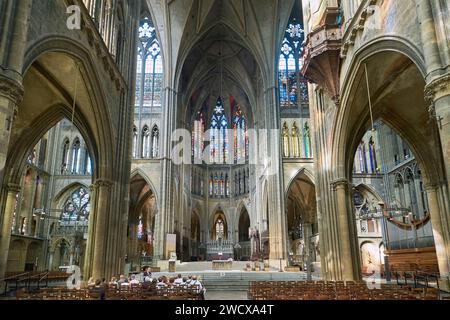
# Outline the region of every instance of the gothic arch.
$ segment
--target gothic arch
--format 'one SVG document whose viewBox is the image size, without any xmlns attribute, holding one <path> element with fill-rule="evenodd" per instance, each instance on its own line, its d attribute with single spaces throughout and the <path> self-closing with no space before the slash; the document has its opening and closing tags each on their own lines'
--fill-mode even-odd
<svg viewBox="0 0 450 320">
<path fill-rule="evenodd" d="M 413 46 L 404 41 L 399 41 L 392 37 L 387 39 L 379 39 L 370 43 L 359 50 L 352 61 L 352 67 L 347 74 L 341 90 L 342 94 L 341 108 L 334 126 L 332 157 L 332 165 L 334 169 L 335 179 L 351 176 L 354 158 L 358 143 L 370 127 L 370 120 L 366 88 L 357 82 L 364 74 L 364 63 L 367 63 L 371 80 L 370 84 L 372 96 L 381 98 L 373 100 L 373 111 L 374 119 L 381 119 L 395 130 L 412 148 L 420 163 L 424 164 L 427 178 L 432 181 L 440 181 L 439 176 L 442 176 L 441 156 L 437 150 L 438 146 L 430 146 L 429 136 L 435 136 L 435 125 L 430 125 L 431 129 L 418 126 L 411 122 L 413 118 L 404 116 L 401 106 L 407 103 L 414 108 L 408 112 L 416 117 L 416 121 L 421 117 L 429 118 L 424 103 L 423 93 L 425 86 L 423 60 Z M 414 95 L 406 95 L 398 94 L 394 97 L 391 93 L 406 90 L 405 85 L 400 81 L 407 76 L 409 83 L 408 92 L 414 92 Z M 377 72 L 371 72 L 373 68 L 377 68 Z"/>
<path fill-rule="evenodd" d="M 57 193 L 53 199 L 53 202 L 58 203 L 66 200 L 65 198 L 73 192 L 80 188 L 84 188 L 87 190 L 91 189 L 86 185 L 80 182 L 75 182 L 68 185 L 63 188 Z"/>
<path fill-rule="evenodd" d="M 65 241 L 69 246 L 70 247 L 72 246 L 72 242 L 69 238 L 62 236 L 56 236 L 58 237 L 53 237 L 50 244 L 49 249 L 50 252 L 55 252 L 58 245 L 63 241 Z"/>
<path fill-rule="evenodd" d="M 69 119 L 71 118 L 72 111 L 68 105 L 57 104 L 50 107 L 33 121 L 27 130 L 17 137 L 17 141 L 13 144 L 14 146 L 8 154 L 5 169 L 5 178 L 11 183 L 19 183 L 23 171 L 26 165 L 26 160 L 31 150 L 48 131 L 64 118 Z M 86 137 L 93 137 L 92 129 L 87 125 L 87 121 L 81 112 L 75 110 L 74 123 L 77 128 L 83 137 L 94 164 L 93 178 L 100 176 L 99 159 L 99 153 L 98 144 L 92 139 Z M 102 158 L 107 158 L 104 154 Z"/>
<path fill-rule="evenodd" d="M 371 186 L 366 184 L 361 183 L 354 188 L 357 190 L 358 190 L 369 193 L 370 194 L 376 198 L 379 203 L 384 203 L 384 201 L 377 191 Z"/>
<path fill-rule="evenodd" d="M 292 185 L 292 184 L 299 176 L 303 175 L 309 179 L 314 186 L 315 184 L 315 177 L 312 171 L 307 168 L 301 168 L 291 177 L 286 185 L 286 193 L 287 193 Z"/>
<path fill-rule="evenodd" d="M 76 110 L 83 109 L 83 115 L 86 111 L 86 108 L 91 109 L 95 114 L 95 125 L 88 122 L 89 117 L 86 118 L 84 123 L 89 124 L 92 129 L 90 137 L 96 137 L 98 152 L 96 153 L 98 165 L 96 170 L 105 170 L 100 173 L 102 178 L 110 179 L 112 173 L 108 172 L 108 168 L 114 167 L 112 161 L 107 155 L 114 151 L 114 144 L 111 138 L 115 136 L 112 125 L 113 123 L 105 96 L 104 90 L 101 85 L 101 78 L 97 63 L 83 44 L 64 36 L 51 36 L 42 38 L 28 44 L 28 49 L 25 55 L 23 73 L 24 75 L 38 62 L 49 55 L 66 58 L 70 63 L 79 65 L 81 74 L 80 79 L 80 85 L 83 81 L 87 84 L 84 92 L 79 86 L 78 101 L 85 96 L 85 100 L 89 102 L 89 106 L 77 105 Z M 57 83 L 58 89 L 62 91 L 67 104 L 71 106 L 73 94 L 72 94 L 62 86 L 64 85 Z M 116 88 L 118 95 L 125 89 L 125 83 L 123 79 L 115 74 Z M 72 108 L 69 106 L 70 112 L 67 118 L 71 120 L 71 114 Z"/>
<path fill-rule="evenodd" d="M 155 186 L 153 182 L 145 172 L 140 168 L 137 168 L 133 170 L 130 177 L 130 181 L 137 177 L 138 176 L 139 176 L 144 179 L 147 184 L 149 185 L 151 190 L 152 190 L 156 200 L 157 206 L 159 203 L 159 199 L 158 190 Z"/>
</svg>

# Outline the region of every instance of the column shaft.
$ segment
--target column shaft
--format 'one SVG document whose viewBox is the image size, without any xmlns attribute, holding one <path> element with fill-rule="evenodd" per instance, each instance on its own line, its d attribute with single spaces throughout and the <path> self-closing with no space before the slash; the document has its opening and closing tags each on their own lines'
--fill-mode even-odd
<svg viewBox="0 0 450 320">
<path fill-rule="evenodd" d="M 0 279 L 4 277 L 6 270 L 9 252 L 9 248 L 10 244 L 12 223 L 16 201 L 16 196 L 20 189 L 19 185 L 7 185 L 8 190 L 5 211 L 3 217 L 3 222 L 0 237 Z M 0 282 L 0 288 L 2 285 Z"/>
<path fill-rule="evenodd" d="M 348 220 L 349 218 L 349 208 L 347 208 L 348 186 L 347 182 L 339 182 L 336 186 L 339 225 L 340 245 L 341 249 L 341 253 L 340 259 L 342 275 L 344 280 L 354 280 L 354 273 L 352 261 L 351 243 L 350 234 L 350 224 Z"/>
<path fill-rule="evenodd" d="M 437 189 L 434 187 L 428 187 L 427 190 L 429 204 L 430 210 L 431 220 L 436 251 L 437 256 L 438 260 L 439 270 L 441 277 L 448 276 L 449 274 L 449 259 L 447 255 L 447 252 L 443 233 L 441 217 L 440 218 L 441 213 L 439 207 L 437 192 Z"/>
<path fill-rule="evenodd" d="M 107 245 L 106 241 L 107 237 L 107 225 L 109 209 L 109 199 L 111 183 L 103 180 L 97 181 L 98 189 L 98 193 L 97 206 L 95 214 L 96 223 L 95 221 L 93 256 L 92 269 L 92 276 L 96 279 L 101 279 L 105 277 L 106 255 L 106 249 Z"/>
</svg>

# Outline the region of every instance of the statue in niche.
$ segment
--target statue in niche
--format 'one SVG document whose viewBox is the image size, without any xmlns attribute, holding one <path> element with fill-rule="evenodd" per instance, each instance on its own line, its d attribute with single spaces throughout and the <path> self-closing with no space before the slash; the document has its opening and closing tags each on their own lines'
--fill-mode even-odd
<svg viewBox="0 0 450 320">
<path fill-rule="evenodd" d="M 260 240 L 259 232 L 257 228 L 256 227 L 254 228 L 250 228 L 249 232 L 249 236 L 251 245 L 251 260 L 259 260 L 260 250 L 259 246 Z"/>
</svg>

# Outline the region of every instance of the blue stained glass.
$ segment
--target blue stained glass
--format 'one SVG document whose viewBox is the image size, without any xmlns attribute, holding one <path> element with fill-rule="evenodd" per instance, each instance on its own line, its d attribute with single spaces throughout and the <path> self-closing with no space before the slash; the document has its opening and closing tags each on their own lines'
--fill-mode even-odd
<svg viewBox="0 0 450 320">
<path fill-rule="evenodd" d="M 80 188 L 71 195 L 66 202 L 63 208 L 63 212 L 61 215 L 60 219 L 62 222 L 77 221 L 87 221 L 89 217 L 90 209 L 90 196 L 84 188 Z"/>
<path fill-rule="evenodd" d="M 308 88 L 306 84 L 306 80 L 302 77 L 300 71 L 303 66 L 303 56 L 304 31 L 301 24 L 297 23 L 297 19 L 291 16 L 280 51 L 279 68 L 279 86 L 280 104 L 282 108 L 292 108 L 299 107 L 300 103 L 309 103 Z"/>
</svg>

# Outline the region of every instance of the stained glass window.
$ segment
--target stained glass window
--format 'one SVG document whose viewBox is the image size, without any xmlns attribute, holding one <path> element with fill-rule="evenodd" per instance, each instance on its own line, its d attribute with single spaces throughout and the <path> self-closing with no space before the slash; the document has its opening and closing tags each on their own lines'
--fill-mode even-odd
<svg viewBox="0 0 450 320">
<path fill-rule="evenodd" d="M 290 147 L 289 134 L 289 130 L 286 122 L 285 124 L 284 122 L 282 131 L 283 145 L 283 154 L 285 158 L 290 157 Z"/>
<path fill-rule="evenodd" d="M 304 41 L 304 31 L 302 26 L 299 22 L 300 19 L 293 15 L 290 19 L 281 47 L 281 50 L 279 60 L 279 86 L 280 104 L 282 108 L 295 108 L 303 104 L 308 103 L 309 99 L 306 79 L 301 75 L 300 71 L 303 66 L 303 59 L 302 57 L 304 49 L 303 43 Z"/>
<path fill-rule="evenodd" d="M 150 156 L 150 135 L 149 128 L 146 126 L 145 126 L 142 131 L 142 135 L 141 139 L 142 143 L 142 157 L 145 158 L 149 158 Z"/>
<path fill-rule="evenodd" d="M 205 124 L 204 115 L 203 111 L 199 111 L 197 115 L 196 119 L 194 122 L 194 129 L 192 137 L 193 141 L 192 140 L 193 155 L 196 163 L 202 162 L 203 158 L 202 153 L 203 155 L 204 147 L 204 140 Z"/>
<path fill-rule="evenodd" d="M 219 218 L 216 223 L 216 240 L 223 239 L 224 237 L 224 221 L 220 218 Z"/>
<path fill-rule="evenodd" d="M 292 142 L 293 150 L 292 155 L 293 157 L 298 158 L 300 157 L 300 137 L 299 130 L 295 122 L 294 122 L 292 130 Z"/>
<path fill-rule="evenodd" d="M 61 222 L 82 221 L 87 221 L 89 217 L 90 209 L 90 196 L 88 192 L 87 192 L 85 188 L 81 187 L 70 195 L 66 201 L 63 208 L 63 212 L 60 218 Z"/>
<path fill-rule="evenodd" d="M 148 117 L 149 114 L 159 112 L 162 105 L 163 67 L 160 44 L 157 38 L 157 33 L 152 21 L 148 18 L 144 18 L 140 23 L 138 35 L 139 36 L 138 47 L 136 83 L 135 99 L 136 113 L 140 120 L 144 117 Z M 156 145 L 154 140 L 159 140 L 159 132 L 157 136 L 153 128 L 147 129 L 148 133 L 145 144 L 143 143 L 138 155 L 137 150 L 133 153 L 135 157 L 152 158 L 159 157 L 159 141 Z"/>
<path fill-rule="evenodd" d="M 304 130 L 304 139 L 305 157 L 308 158 L 312 158 L 311 140 L 311 131 L 308 123 L 305 123 Z"/>
<path fill-rule="evenodd" d="M 214 190 L 214 182 L 213 175 L 211 175 L 209 185 L 209 195 L 212 196 L 213 196 Z"/>
<path fill-rule="evenodd" d="M 79 173 L 80 155 L 81 155 L 80 152 L 81 143 L 79 139 L 77 138 L 76 138 L 72 146 L 72 169 L 71 167 L 72 174 L 76 174 Z"/>
<path fill-rule="evenodd" d="M 139 30 L 139 37 L 137 73 L 136 90 L 136 103 L 139 103 L 139 107 L 161 107 L 161 99 L 163 75 L 163 70 L 160 45 L 156 34 L 156 30 L 152 22 L 149 18 L 144 18 L 141 23 Z"/>
<path fill-rule="evenodd" d="M 133 129 L 133 158 L 136 158 L 138 155 L 137 149 L 138 147 L 138 134 L 137 129 L 135 126 Z"/>
<path fill-rule="evenodd" d="M 69 147 L 70 143 L 68 138 L 66 138 L 63 143 L 63 149 L 61 165 L 61 174 L 65 174 L 68 169 L 67 166 L 68 161 L 69 157 Z"/>
<path fill-rule="evenodd" d="M 241 107 L 237 104 L 233 122 L 234 136 L 234 158 L 235 162 L 240 162 L 248 159 L 248 136 L 246 119 L 241 110 Z"/>
<path fill-rule="evenodd" d="M 137 239 L 139 240 L 143 240 L 144 238 L 144 228 L 142 220 L 142 217 L 139 217 L 139 221 L 137 231 Z"/>
<path fill-rule="evenodd" d="M 378 171 L 377 157 L 376 155 L 375 142 L 373 141 L 373 137 L 371 137 L 369 143 L 369 147 L 370 159 L 371 169 L 372 173 L 377 173 Z"/>
<path fill-rule="evenodd" d="M 211 155 L 211 162 L 215 164 L 222 164 L 228 162 L 228 127 L 229 129 L 228 121 L 225 115 L 224 110 L 222 99 L 219 97 L 217 101 L 211 121 L 210 131 Z"/>
<path fill-rule="evenodd" d="M 157 126 L 155 126 L 152 131 L 152 158 L 157 158 L 159 155 L 159 130 Z"/>
</svg>

